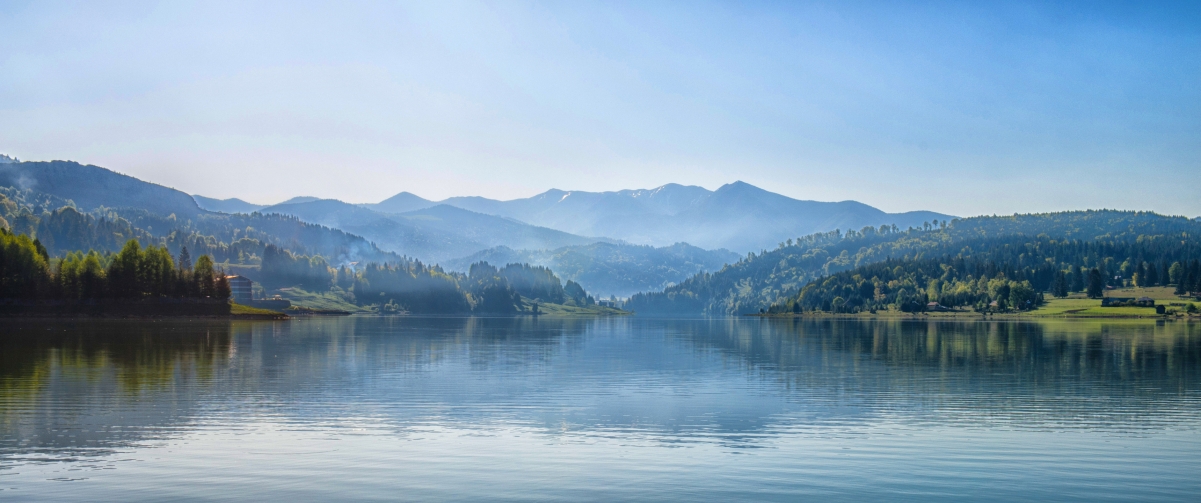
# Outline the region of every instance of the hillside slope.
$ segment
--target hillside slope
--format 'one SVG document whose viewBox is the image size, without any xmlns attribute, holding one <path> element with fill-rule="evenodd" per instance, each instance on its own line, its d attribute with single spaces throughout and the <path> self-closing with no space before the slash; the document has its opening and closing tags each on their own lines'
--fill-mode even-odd
<svg viewBox="0 0 1201 503">
<path fill-rule="evenodd" d="M 1180 233 L 1201 234 L 1201 223 L 1187 218 L 1165 216 L 1147 212 L 1110 211 L 1106 210 L 973 218 L 954 220 L 946 226 L 902 231 L 891 227 L 869 228 L 844 234 L 831 232 L 806 236 L 796 240 L 789 240 L 772 250 L 748 256 L 716 272 L 698 274 L 679 284 L 659 291 L 632 296 L 627 308 L 645 314 L 718 315 L 753 313 L 795 293 L 812 280 L 838 272 L 888 259 L 913 259 L 934 254 L 955 253 L 965 240 L 1012 235 L 1045 236 L 1057 239 L 1093 240 L 1101 237 L 1122 241 L 1137 241 L 1140 236 Z"/>
<path fill-rule="evenodd" d="M 662 289 L 700 272 L 713 271 L 739 259 L 739 255 L 725 250 L 706 250 L 683 243 L 658 248 L 642 245 L 595 243 L 589 245 L 564 247 L 552 250 L 516 250 L 506 247 L 496 247 L 462 258 L 448 261 L 443 264 L 448 270 L 467 271 L 471 264 L 482 262 L 497 264 L 526 263 L 548 267 L 565 279 L 575 281 L 591 292 L 602 298 L 616 296 L 624 298 L 638 292 Z"/>
<path fill-rule="evenodd" d="M 165 215 L 192 216 L 203 211 L 191 196 L 181 191 L 144 181 L 93 165 L 84 165 L 71 161 L 53 161 L 49 162 L 25 162 L 0 164 L 0 186 L 32 190 L 70 200 L 81 210 L 90 211 L 102 206 L 110 208 L 138 208 Z"/>
<path fill-rule="evenodd" d="M 221 258 L 237 258 L 238 254 L 260 253 L 266 244 L 274 244 L 299 254 L 326 256 L 333 264 L 368 260 L 386 262 L 400 260 L 399 256 L 381 250 L 361 237 L 338 230 L 303 222 L 293 217 L 275 215 L 215 213 L 201 209 L 193 197 L 180 191 L 120 174 L 104 168 L 67 161 L 0 164 L 0 210 L 6 223 L 15 231 L 45 237 L 54 252 L 93 248 L 99 251 L 115 251 L 127 238 L 161 241 L 175 254 L 185 244 L 196 253 L 208 253 Z"/>
<path fill-rule="evenodd" d="M 251 213 L 259 210 L 265 206 L 247 202 L 237 198 L 221 199 L 210 198 L 198 195 L 191 196 L 201 208 L 207 211 L 229 213 Z"/>
<path fill-rule="evenodd" d="M 447 199 L 441 203 L 484 213 L 505 216 L 528 223 L 582 235 L 606 236 L 638 244 L 665 246 L 678 242 L 687 242 L 705 248 L 724 248 L 740 252 L 756 251 L 771 248 L 789 237 L 838 229 L 860 228 L 864 226 L 894 225 L 903 228 L 954 217 L 931 212 L 888 213 L 855 201 L 827 202 L 797 200 L 741 182 L 734 182 L 711 192 L 701 187 L 670 184 L 654 189 L 598 192 L 551 190 L 530 198 L 500 201 L 477 197 L 459 197 Z"/>
<path fill-rule="evenodd" d="M 589 244 L 599 240 L 527 224 L 506 218 L 478 213 L 450 206 L 443 205 L 397 214 L 383 213 L 364 207 L 330 199 L 272 206 L 259 210 L 266 214 L 275 213 L 297 217 L 304 221 L 339 229 L 365 237 L 384 249 L 429 262 L 437 262 L 466 255 L 497 246 L 532 249 L 558 248 L 563 246 Z"/>
</svg>

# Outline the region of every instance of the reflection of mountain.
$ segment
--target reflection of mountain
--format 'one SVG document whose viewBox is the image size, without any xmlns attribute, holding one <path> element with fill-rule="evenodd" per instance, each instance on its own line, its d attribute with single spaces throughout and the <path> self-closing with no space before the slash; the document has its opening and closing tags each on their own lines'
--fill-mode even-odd
<svg viewBox="0 0 1201 503">
<path fill-rule="evenodd" d="M 186 432 L 202 413 L 206 424 L 238 429 L 249 417 L 333 427 L 368 406 L 373 418 L 399 431 L 429 423 L 468 428 L 518 424 L 556 434 L 635 436 L 662 442 L 756 443 L 799 426 L 866 424 L 881 420 L 1063 428 L 1160 429 L 1179 419 L 1199 420 L 1193 397 L 1201 390 L 1201 333 L 1192 324 L 934 323 L 903 321 L 723 320 L 466 318 L 336 318 L 274 323 L 185 322 L 13 322 L 0 344 L 0 459 L 13 453 L 59 455 L 98 454 Z"/>
</svg>

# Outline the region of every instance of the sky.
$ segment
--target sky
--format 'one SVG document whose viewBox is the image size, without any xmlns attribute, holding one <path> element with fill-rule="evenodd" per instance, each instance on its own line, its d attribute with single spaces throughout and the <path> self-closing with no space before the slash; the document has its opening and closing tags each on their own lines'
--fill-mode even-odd
<svg viewBox="0 0 1201 503">
<path fill-rule="evenodd" d="M 1201 3 L 1195 2 L 582 2 L 265 2 L 67 3 L 0 0 L 0 151 L 27 160 L 67 159 L 96 165 L 195 194 L 267 204 L 302 195 L 373 203 L 405 190 L 430 199 L 472 195 L 501 199 L 528 197 L 552 188 L 593 191 L 650 188 L 670 182 L 715 188 L 738 179 L 797 199 L 860 201 L 888 211 L 931 210 L 962 216 L 1098 208 L 1134 209 L 1201 216 Z"/>
</svg>

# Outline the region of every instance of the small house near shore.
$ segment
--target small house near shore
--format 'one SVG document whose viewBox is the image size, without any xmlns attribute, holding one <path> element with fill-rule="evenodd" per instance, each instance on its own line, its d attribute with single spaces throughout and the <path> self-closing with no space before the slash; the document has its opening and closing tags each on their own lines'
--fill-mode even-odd
<svg viewBox="0 0 1201 503">
<path fill-rule="evenodd" d="M 249 304 L 253 299 L 253 281 L 243 276 L 237 275 L 232 276 L 226 276 L 230 286 L 231 297 L 234 302 L 241 304 Z"/>
</svg>

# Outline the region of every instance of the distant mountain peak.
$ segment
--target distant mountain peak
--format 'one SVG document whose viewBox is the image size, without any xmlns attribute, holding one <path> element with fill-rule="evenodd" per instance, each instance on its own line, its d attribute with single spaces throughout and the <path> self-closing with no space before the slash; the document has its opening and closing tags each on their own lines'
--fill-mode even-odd
<svg viewBox="0 0 1201 503">
<path fill-rule="evenodd" d="M 276 204 L 276 205 L 293 204 L 304 203 L 316 201 L 323 199 L 312 196 L 297 196 Z"/>
<path fill-rule="evenodd" d="M 424 201 L 430 201 L 407 191 L 402 191 L 382 201 L 377 204 L 384 204 L 389 202 L 402 201 L 411 201 L 415 200 Z"/>
<path fill-rule="evenodd" d="M 22 162 L 15 157 L 6 155 L 4 154 L 0 154 L 0 164 L 9 164 Z"/>
<path fill-rule="evenodd" d="M 252 213 L 266 206 L 253 204 L 237 198 L 220 199 L 210 198 L 201 195 L 195 194 L 192 196 L 198 206 L 207 211 L 211 211 L 229 213 Z"/>
<path fill-rule="evenodd" d="M 386 213 L 390 213 L 395 214 L 427 208 L 435 204 L 434 202 L 423 198 L 407 191 L 403 191 L 376 204 L 364 204 L 362 206 Z"/>
<path fill-rule="evenodd" d="M 765 191 L 765 190 L 751 184 L 739 180 L 721 186 L 714 192 L 731 191 L 744 191 L 748 190 Z"/>
<path fill-rule="evenodd" d="M 668 183 L 650 190 L 650 192 L 656 194 L 667 191 L 688 190 L 696 190 L 698 189 L 705 192 L 711 192 L 702 187 L 693 185 L 684 185 L 676 183 Z"/>
</svg>

